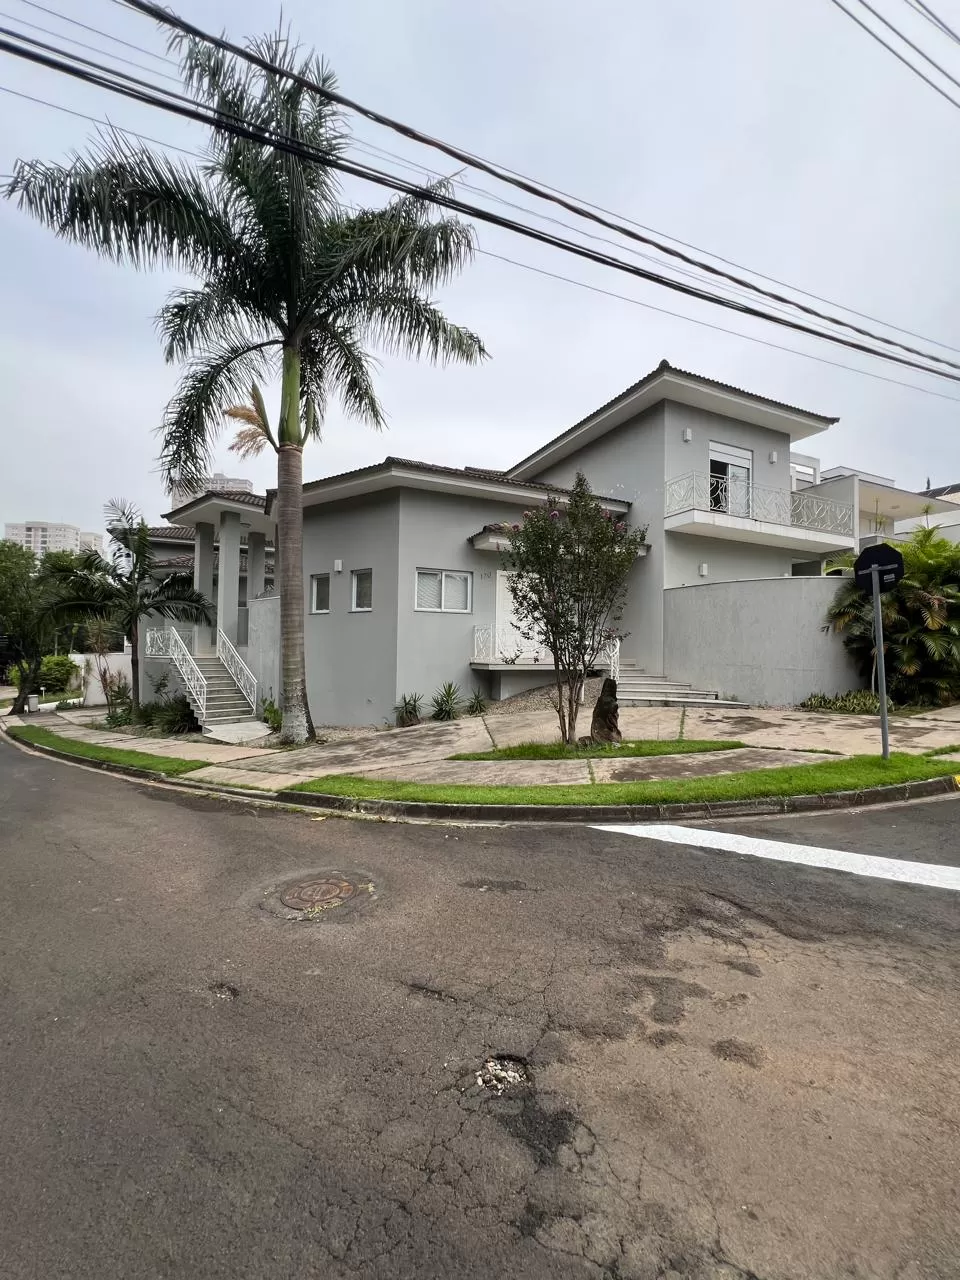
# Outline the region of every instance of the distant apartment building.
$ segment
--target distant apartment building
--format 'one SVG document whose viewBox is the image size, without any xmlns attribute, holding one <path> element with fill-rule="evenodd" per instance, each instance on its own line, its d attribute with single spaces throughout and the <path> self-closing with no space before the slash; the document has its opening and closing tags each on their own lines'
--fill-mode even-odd
<svg viewBox="0 0 960 1280">
<path fill-rule="evenodd" d="M 217 472 L 203 478 L 198 485 L 173 488 L 170 492 L 171 502 L 176 506 L 183 505 L 208 492 L 213 492 L 222 494 L 253 493 L 253 483 L 248 479 L 228 476 L 222 473 Z"/>
<path fill-rule="evenodd" d="M 82 531 L 77 526 L 41 521 L 32 521 L 20 524 L 7 523 L 4 527 L 4 538 L 27 548 L 39 557 L 49 551 L 78 552 L 88 550 L 103 552 L 104 539 L 102 534 Z"/>
</svg>

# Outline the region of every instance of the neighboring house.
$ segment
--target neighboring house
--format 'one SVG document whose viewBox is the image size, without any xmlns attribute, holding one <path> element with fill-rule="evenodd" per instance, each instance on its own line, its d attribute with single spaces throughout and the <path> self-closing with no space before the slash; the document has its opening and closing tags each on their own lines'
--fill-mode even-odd
<svg viewBox="0 0 960 1280">
<path fill-rule="evenodd" d="M 81 531 L 78 527 L 66 524 L 36 521 L 19 524 L 5 524 L 4 538 L 27 548 L 39 557 L 47 553 L 64 551 L 75 553 L 86 550 L 96 550 L 102 554 L 104 543 L 102 534 Z"/>
<path fill-rule="evenodd" d="M 523 511 L 551 496 L 562 509 L 577 471 L 582 471 L 607 508 L 648 529 L 647 545 L 630 574 L 621 648 L 602 659 L 619 675 L 622 702 L 723 696 L 753 703 L 790 704 L 817 690 L 835 692 L 860 683 L 841 644 L 823 625 L 836 582 L 821 575 L 825 560 L 858 549 L 874 512 L 913 509 L 919 498 L 875 477 L 820 471 L 818 459 L 791 451 L 793 445 L 826 431 L 836 420 L 673 368 L 666 363 L 510 469 L 450 468 L 398 458 L 303 485 L 305 638 L 308 697 L 317 724 L 382 723 L 402 693 L 431 694 L 446 679 L 498 698 L 551 681 L 551 655 L 519 635 L 501 557 L 504 525 L 519 522 Z M 275 497 L 212 491 L 170 512 L 167 518 L 194 532 L 195 583 L 210 593 L 213 544 L 218 537 L 221 571 L 216 591 L 220 649 L 246 684 L 249 699 L 280 697 L 278 597 L 247 589 L 248 632 L 245 646 L 239 621 L 241 537 L 257 563 L 275 531 Z M 211 650 L 214 637 L 197 635 L 197 652 Z"/>
<path fill-rule="evenodd" d="M 943 536 L 954 542 L 960 542 L 960 484 L 949 484 L 927 489 L 919 496 L 924 505 L 923 513 L 911 519 L 899 521 L 896 526 L 896 536 L 905 536 L 918 527 L 936 527 Z"/>
</svg>

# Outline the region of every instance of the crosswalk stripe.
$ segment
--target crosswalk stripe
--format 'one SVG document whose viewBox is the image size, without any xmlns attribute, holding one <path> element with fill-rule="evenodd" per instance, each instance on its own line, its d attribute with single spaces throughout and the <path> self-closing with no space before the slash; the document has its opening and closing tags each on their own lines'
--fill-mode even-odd
<svg viewBox="0 0 960 1280">
<path fill-rule="evenodd" d="M 639 824 L 609 825 L 594 825 L 595 830 L 618 833 L 640 838 L 805 865 L 825 869 L 843 871 L 851 874 L 931 887 L 960 891 L 960 868 L 907 860 L 901 860 L 820 847 L 752 837 L 746 835 L 672 825 Z"/>
</svg>

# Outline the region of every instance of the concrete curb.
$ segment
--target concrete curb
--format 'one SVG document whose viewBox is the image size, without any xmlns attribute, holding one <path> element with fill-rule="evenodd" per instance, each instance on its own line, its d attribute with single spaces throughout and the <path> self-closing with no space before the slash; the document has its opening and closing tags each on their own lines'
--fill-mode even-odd
<svg viewBox="0 0 960 1280">
<path fill-rule="evenodd" d="M 85 757 L 21 739 L 0 725 L 2 733 L 20 748 L 55 759 L 135 779 L 237 799 L 319 809 L 334 813 L 398 819 L 483 822 L 488 823 L 628 823 L 661 822 L 668 819 L 701 820 L 769 816 L 857 808 L 875 804 L 898 803 L 960 791 L 960 775 L 944 775 L 928 780 L 850 791 L 737 801 L 632 805 L 509 805 L 449 804 L 407 801 L 371 800 L 294 790 L 272 791 L 229 787 L 197 780 L 190 782 L 190 773 L 172 776 L 150 770 Z"/>
</svg>

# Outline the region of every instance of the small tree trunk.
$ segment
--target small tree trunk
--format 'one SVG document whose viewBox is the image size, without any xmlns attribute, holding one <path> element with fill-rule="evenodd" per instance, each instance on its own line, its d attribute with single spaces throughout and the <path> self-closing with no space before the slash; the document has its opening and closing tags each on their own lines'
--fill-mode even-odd
<svg viewBox="0 0 960 1280">
<path fill-rule="evenodd" d="M 139 622 L 133 622 L 131 629 L 130 637 L 131 645 L 131 719 L 133 723 L 138 722 L 140 717 L 140 674 L 139 651 Z"/>
<path fill-rule="evenodd" d="M 568 741 L 571 746 L 575 746 L 577 742 L 576 732 L 580 698 L 581 681 L 578 677 L 569 679 L 568 686 Z"/>
<path fill-rule="evenodd" d="M 567 733 L 566 709 L 564 702 L 564 685 L 560 671 L 557 669 L 555 675 L 556 682 L 557 710 L 560 733 L 560 739 L 562 743 L 568 742 Z"/>
<path fill-rule="evenodd" d="M 22 714 L 26 708 L 28 695 L 35 689 L 39 673 L 41 659 L 37 658 L 34 662 L 27 664 L 22 663 L 17 664 L 20 675 L 20 685 L 9 712 L 12 716 Z"/>
</svg>

